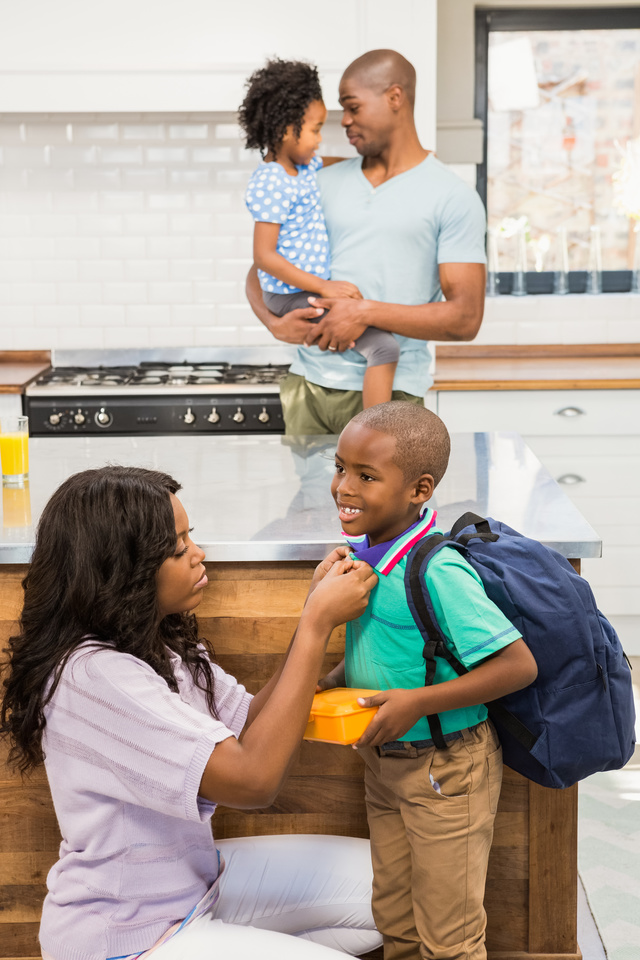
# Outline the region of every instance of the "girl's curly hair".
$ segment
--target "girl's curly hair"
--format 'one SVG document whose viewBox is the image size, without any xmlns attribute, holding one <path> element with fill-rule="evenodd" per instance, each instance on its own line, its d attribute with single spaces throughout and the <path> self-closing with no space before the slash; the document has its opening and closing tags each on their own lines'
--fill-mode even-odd
<svg viewBox="0 0 640 960">
<path fill-rule="evenodd" d="M 245 131 L 247 148 L 260 150 L 263 157 L 268 151 L 275 152 L 282 142 L 288 127 L 292 126 L 296 136 L 300 135 L 305 111 L 311 102 L 322 99 L 322 92 L 316 66 L 300 61 L 286 61 L 276 58 L 267 61 L 266 66 L 254 72 L 246 82 L 248 90 L 239 111 L 238 118 L 241 128 Z"/>
<path fill-rule="evenodd" d="M 176 527 L 170 497 L 181 485 L 165 473 L 135 467 L 107 466 L 70 476 L 49 499 L 40 519 L 30 568 L 23 582 L 25 598 L 17 636 L 10 636 L 4 698 L 0 703 L 0 734 L 9 738 L 9 761 L 24 773 L 42 761 L 42 737 L 45 726 L 44 710 L 59 682 L 64 665 L 78 646 L 109 647 L 144 661 L 165 680 L 171 690 L 178 691 L 168 651 L 178 653 L 205 694 L 210 709 L 215 717 L 213 672 L 199 642 L 197 621 L 194 615 L 176 614 L 162 617 L 157 602 L 156 574 L 162 564 L 176 549 Z"/>
</svg>

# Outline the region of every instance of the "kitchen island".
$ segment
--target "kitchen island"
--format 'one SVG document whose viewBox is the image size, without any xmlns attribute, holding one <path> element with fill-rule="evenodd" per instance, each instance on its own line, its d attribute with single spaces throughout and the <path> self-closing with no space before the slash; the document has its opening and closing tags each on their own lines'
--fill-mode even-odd
<svg viewBox="0 0 640 960">
<path fill-rule="evenodd" d="M 31 477 L 25 489 L 3 488 L 3 515 L 0 548 L 0 632 L 4 647 L 21 609 L 21 583 L 33 548 L 35 523 L 53 490 L 71 473 L 109 463 L 132 464 L 168 471 L 185 486 L 180 494 L 198 542 L 205 551 L 209 583 L 198 611 L 202 635 L 213 643 L 219 663 L 254 691 L 268 678 L 288 644 L 300 612 L 314 566 L 341 537 L 329 489 L 336 438 L 242 437 L 103 438 L 63 437 L 31 440 Z M 491 960 L 577 960 L 576 923 L 577 879 L 576 856 L 577 788 L 561 791 L 543 789 L 506 769 L 496 826 L 487 886 L 488 948 Z M 602 542 L 517 434 L 507 433 L 454 434 L 450 467 L 432 502 L 445 529 L 467 509 L 498 517 L 517 529 L 552 546 L 579 566 L 580 558 L 600 556 Z M 47 870 L 55 860 L 60 837 L 42 769 L 24 783 L 5 767 L 3 752 L 0 783 L 0 958 L 38 957 L 37 932 Z M 213 820 L 216 837 L 297 832 L 367 836 L 361 763 L 355 751 L 339 746 L 304 743 L 286 786 L 274 804 L 267 809 L 245 812 L 219 808 Z M 331 637 L 325 665 L 328 670 L 343 656 L 344 628 Z"/>
</svg>

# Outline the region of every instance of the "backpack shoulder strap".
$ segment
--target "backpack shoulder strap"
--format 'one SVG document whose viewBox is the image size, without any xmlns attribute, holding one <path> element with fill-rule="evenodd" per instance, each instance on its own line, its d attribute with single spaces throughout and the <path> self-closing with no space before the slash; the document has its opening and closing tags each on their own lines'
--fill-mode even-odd
<svg viewBox="0 0 640 960">
<path fill-rule="evenodd" d="M 427 601 L 428 593 L 424 579 L 424 572 L 431 557 L 443 547 L 452 544 L 450 538 L 439 534 L 433 534 L 423 538 L 409 553 L 405 574 L 405 586 L 408 604 L 415 621 L 420 629 L 424 640 L 423 655 L 425 662 L 425 686 L 431 686 L 434 680 L 436 671 L 436 656 L 444 658 L 459 675 L 466 673 L 466 669 L 447 647 L 431 606 Z M 438 714 L 427 715 L 427 718 L 434 743 L 439 750 L 447 748 Z"/>
</svg>

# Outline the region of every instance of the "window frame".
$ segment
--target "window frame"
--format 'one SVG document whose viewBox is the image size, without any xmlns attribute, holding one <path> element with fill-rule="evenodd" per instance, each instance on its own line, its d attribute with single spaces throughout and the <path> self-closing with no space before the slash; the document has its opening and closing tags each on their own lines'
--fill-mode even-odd
<svg viewBox="0 0 640 960">
<path fill-rule="evenodd" d="M 474 115 L 483 124 L 483 161 L 477 165 L 476 188 L 488 213 L 487 201 L 488 175 L 487 164 L 488 142 L 488 62 L 489 32 L 496 32 L 589 30 L 640 29 L 640 6 L 533 8 L 475 8 L 475 90 Z M 603 292 L 628 292 L 631 287 L 631 270 L 603 271 Z M 527 283 L 529 293 L 553 293 L 552 277 L 528 272 Z M 569 275 L 569 288 L 572 293 L 584 292 L 586 281 L 586 271 L 571 271 Z M 512 273 L 500 273 L 500 293 L 511 293 Z"/>
</svg>

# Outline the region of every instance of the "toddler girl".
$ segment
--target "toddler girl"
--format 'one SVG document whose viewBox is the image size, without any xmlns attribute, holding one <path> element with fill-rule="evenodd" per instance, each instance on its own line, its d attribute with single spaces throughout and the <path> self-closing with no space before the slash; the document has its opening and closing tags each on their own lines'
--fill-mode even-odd
<svg viewBox="0 0 640 960">
<path fill-rule="evenodd" d="M 327 231 L 321 207 L 316 174 L 324 161 L 314 155 L 321 141 L 321 130 L 327 115 L 316 68 L 303 62 L 274 59 L 252 74 L 247 83 L 248 90 L 239 112 L 239 122 L 245 132 L 247 148 L 259 148 L 264 159 L 250 179 L 245 196 L 247 206 L 254 219 L 254 257 L 266 306 L 279 317 L 298 307 L 309 307 L 308 296 L 363 298 L 355 284 L 340 280 L 330 280 L 330 257 Z M 368 361 L 363 386 L 363 406 L 368 407 L 391 399 L 395 371 L 399 355 L 399 345 L 391 333 L 370 327 L 356 340 L 355 349 Z"/>
</svg>

